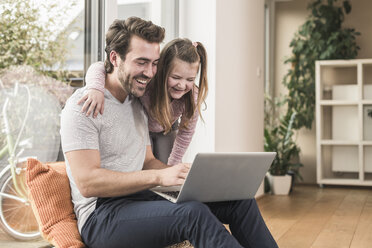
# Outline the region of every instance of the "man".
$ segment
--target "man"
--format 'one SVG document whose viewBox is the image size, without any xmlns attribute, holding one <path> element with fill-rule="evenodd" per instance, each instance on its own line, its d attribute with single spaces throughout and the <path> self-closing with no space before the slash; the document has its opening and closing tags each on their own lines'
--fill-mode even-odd
<svg viewBox="0 0 372 248">
<path fill-rule="evenodd" d="M 70 181 L 74 209 L 78 219 L 78 227 L 84 242 L 90 247 L 162 247 L 188 239 L 195 247 L 277 247 L 260 214 L 255 200 L 224 202 L 208 204 L 193 201 L 179 204 L 174 204 L 161 198 L 147 189 L 158 185 L 165 186 L 179 185 L 183 183 L 189 170 L 189 164 L 180 164 L 170 167 L 155 159 L 152 153 L 149 140 L 146 115 L 137 97 L 142 96 L 147 85 L 156 72 L 156 67 L 159 56 L 159 43 L 164 39 L 164 29 L 141 19 L 133 17 L 123 21 L 116 20 L 110 27 L 106 36 L 106 48 L 107 58 L 105 65 L 107 73 L 105 87 L 105 114 L 94 118 L 84 116 L 76 102 L 85 93 L 83 88 L 74 93 L 67 103 L 61 117 L 61 128 L 62 144 L 66 159 L 67 171 Z M 234 236 L 231 236 L 220 222 L 229 224 Z"/>
</svg>

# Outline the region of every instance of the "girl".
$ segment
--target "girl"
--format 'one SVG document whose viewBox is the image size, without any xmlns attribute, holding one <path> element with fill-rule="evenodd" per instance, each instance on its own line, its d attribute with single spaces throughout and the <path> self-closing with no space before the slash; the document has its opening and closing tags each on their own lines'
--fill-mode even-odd
<svg viewBox="0 0 372 248">
<path fill-rule="evenodd" d="M 205 100 L 208 91 L 207 72 L 207 57 L 205 47 L 199 42 L 192 42 L 187 39 L 177 38 L 168 43 L 161 51 L 156 74 L 148 85 L 144 94 L 140 99 L 149 117 L 149 126 L 150 136 L 155 157 L 169 165 L 174 165 L 180 163 L 190 143 L 193 136 L 200 111 L 201 105 Z M 87 94 L 79 100 L 78 104 L 85 102 L 81 111 L 87 111 L 88 116 L 94 111 L 94 118 L 100 113 L 103 114 L 104 99 L 103 95 L 105 79 L 105 68 L 103 62 L 97 62 L 88 69 L 86 76 L 86 83 L 89 90 Z M 195 80 L 200 68 L 199 87 L 195 85 Z M 178 120 L 181 116 L 180 126 L 177 133 L 178 124 Z"/>
</svg>

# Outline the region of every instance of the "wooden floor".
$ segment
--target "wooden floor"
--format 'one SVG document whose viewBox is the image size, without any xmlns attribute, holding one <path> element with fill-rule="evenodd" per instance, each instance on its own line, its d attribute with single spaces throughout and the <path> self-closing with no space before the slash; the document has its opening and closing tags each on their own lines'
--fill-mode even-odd
<svg viewBox="0 0 372 248">
<path fill-rule="evenodd" d="M 0 225 L 0 248 L 40 248 L 45 247 L 48 245 L 49 247 L 49 243 L 41 239 L 41 238 L 37 240 L 32 241 L 24 242 L 17 241 L 13 239 L 3 232 Z"/>
<path fill-rule="evenodd" d="M 326 187 L 322 189 L 316 186 L 297 186 L 289 196 L 279 196 L 267 195 L 258 200 L 258 204 L 265 220 L 280 248 L 344 248 L 348 247 L 355 248 L 368 248 L 372 247 L 372 188 Z"/>
<path fill-rule="evenodd" d="M 258 204 L 265 220 L 280 248 L 344 248 L 348 247 L 355 248 L 372 248 L 372 188 L 368 188 L 326 187 L 322 189 L 316 186 L 296 186 L 293 192 L 288 196 L 280 196 L 266 195 L 258 200 Z M 39 248 L 45 246 L 47 243 L 43 241 L 29 242 L 27 243 L 14 241 L 4 234 L 0 228 L 0 247 L 13 248 Z"/>
</svg>

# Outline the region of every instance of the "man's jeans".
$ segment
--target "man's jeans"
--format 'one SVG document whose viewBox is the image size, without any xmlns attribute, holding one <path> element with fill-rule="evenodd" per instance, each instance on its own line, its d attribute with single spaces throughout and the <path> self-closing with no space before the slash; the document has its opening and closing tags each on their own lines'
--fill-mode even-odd
<svg viewBox="0 0 372 248">
<path fill-rule="evenodd" d="M 164 247 L 176 243 L 188 240 L 197 248 L 213 248 L 256 247 L 261 248 L 270 247 L 278 247 L 265 224 L 254 199 L 247 200 L 210 203 L 205 204 L 195 201 L 173 204 L 150 191 L 146 190 L 132 195 L 118 198 L 98 198 L 95 211 L 91 214 L 82 229 L 82 237 L 85 244 L 91 248 L 104 248 L 123 247 L 127 248 Z M 229 224 L 232 236 L 221 223 Z"/>
</svg>

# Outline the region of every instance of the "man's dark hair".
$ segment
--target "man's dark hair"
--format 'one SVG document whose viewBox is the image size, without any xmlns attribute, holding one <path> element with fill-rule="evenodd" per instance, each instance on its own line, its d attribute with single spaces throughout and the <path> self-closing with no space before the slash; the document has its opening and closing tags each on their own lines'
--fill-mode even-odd
<svg viewBox="0 0 372 248">
<path fill-rule="evenodd" d="M 113 65 L 110 61 L 110 55 L 111 51 L 116 51 L 119 55 L 122 60 L 125 60 L 126 55 L 128 51 L 131 39 L 134 35 L 139 37 L 151 43 L 160 43 L 163 41 L 165 34 L 165 29 L 152 23 L 151 21 L 146 21 L 140 18 L 136 17 L 131 17 L 125 20 L 115 20 L 111 25 L 106 35 L 106 46 L 105 50 L 107 57 L 105 63 L 105 67 L 106 73 L 111 73 L 113 70 Z"/>
</svg>

